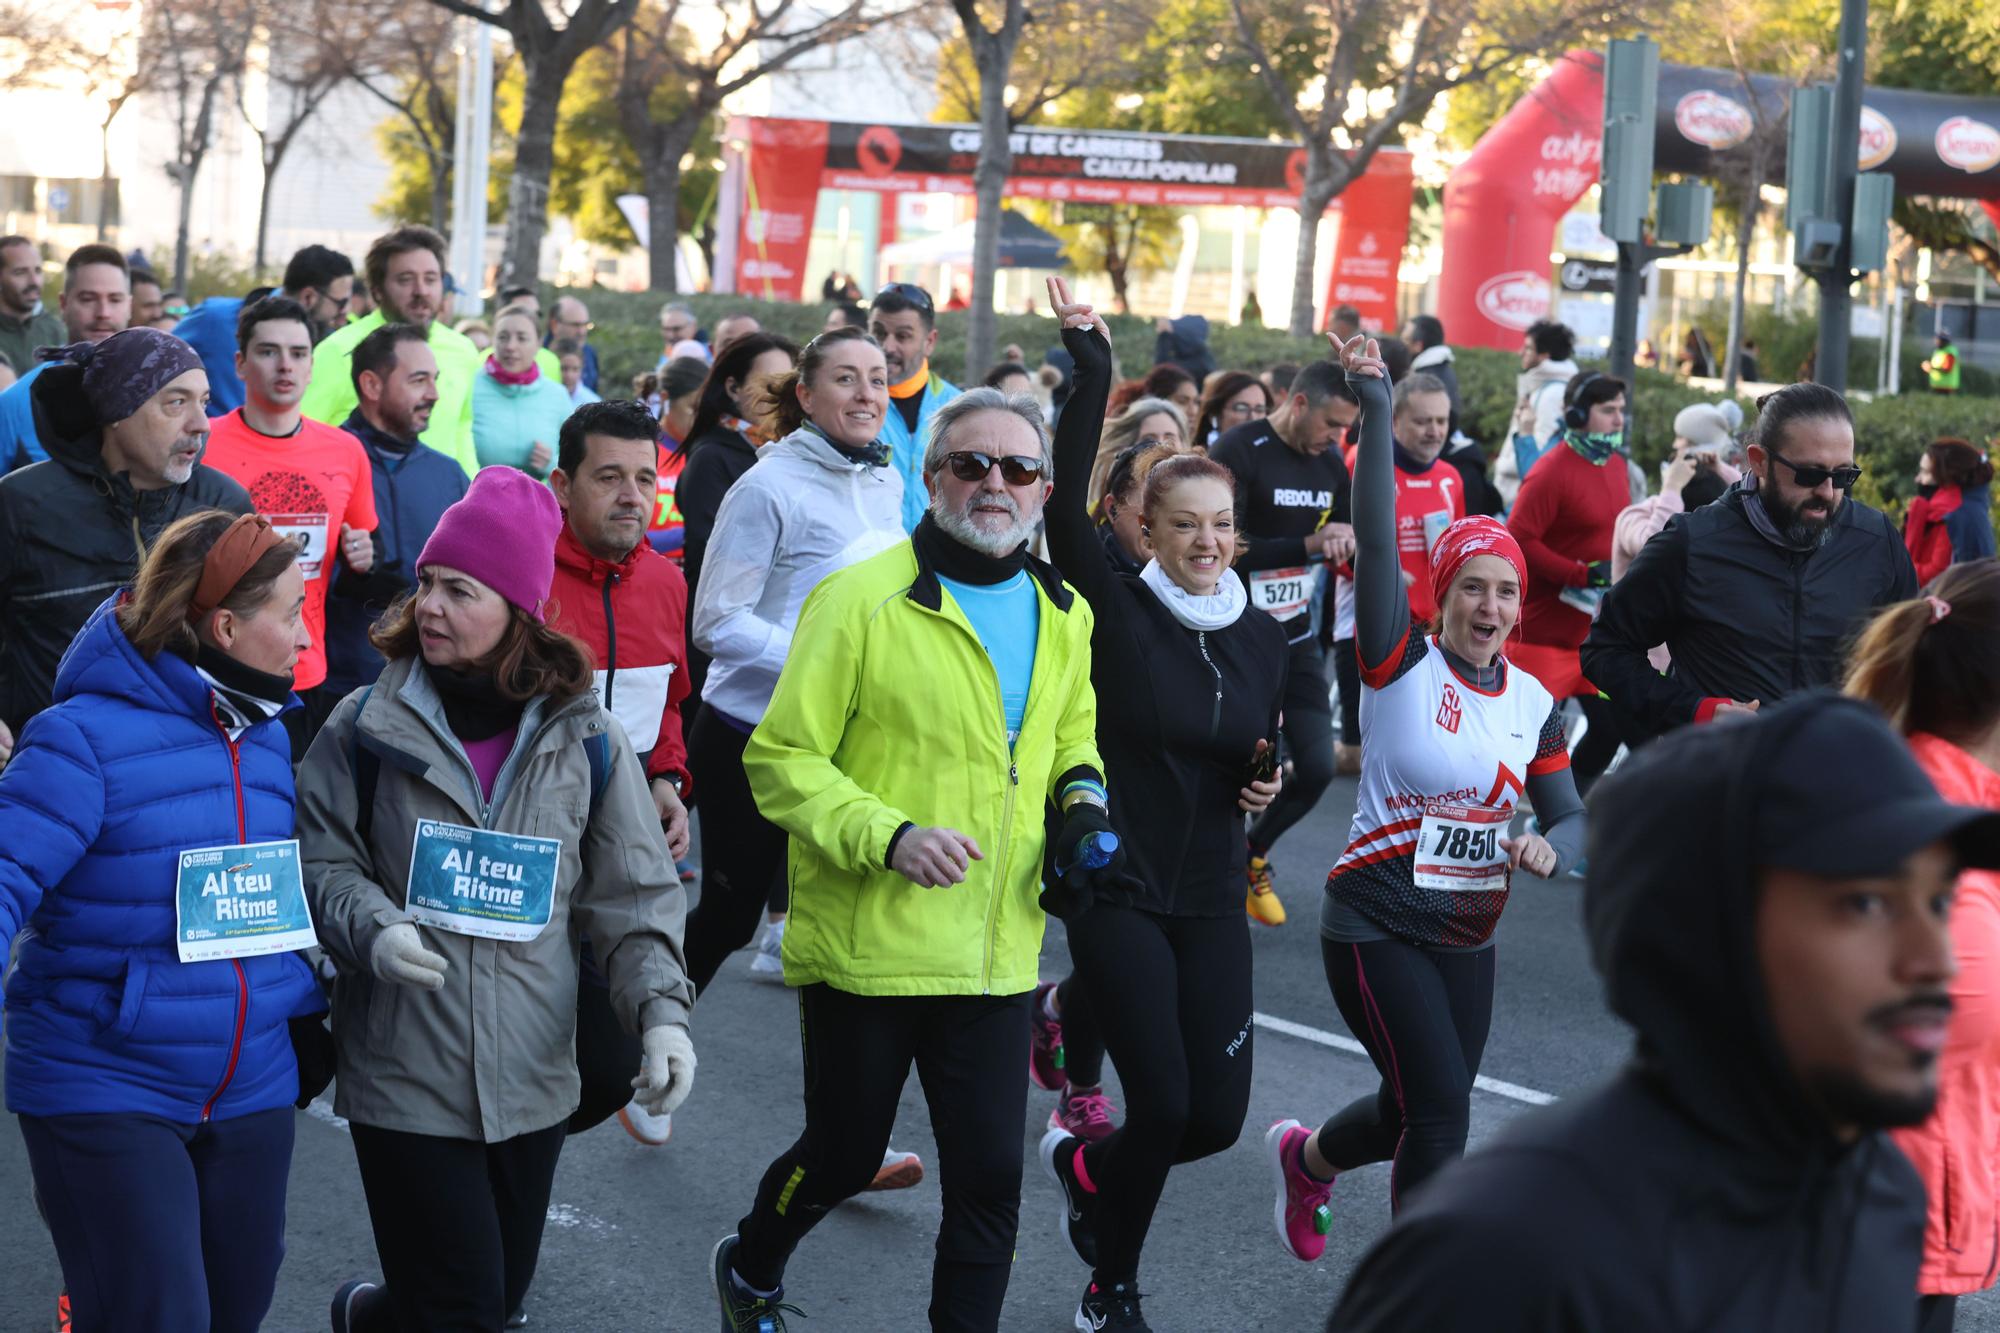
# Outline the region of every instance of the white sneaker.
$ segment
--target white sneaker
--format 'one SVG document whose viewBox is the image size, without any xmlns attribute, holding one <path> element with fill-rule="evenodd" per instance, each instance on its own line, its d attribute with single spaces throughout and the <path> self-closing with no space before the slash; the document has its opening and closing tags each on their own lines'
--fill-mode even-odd
<svg viewBox="0 0 2000 1333">
<path fill-rule="evenodd" d="M 914 1153 L 897 1150 L 892 1147 L 886 1151 L 882 1164 L 872 1181 L 865 1189 L 871 1191 L 897 1190 L 911 1188 L 924 1180 L 924 1169 L 920 1157 Z"/>
<path fill-rule="evenodd" d="M 617 1119 L 633 1139 L 646 1146 L 663 1146 L 670 1140 L 672 1132 L 671 1114 L 657 1115 L 650 1113 L 635 1099 L 617 1112 Z"/>
<path fill-rule="evenodd" d="M 783 978 L 782 942 L 786 921 L 767 922 L 765 931 L 750 965 L 751 974 Z"/>
</svg>

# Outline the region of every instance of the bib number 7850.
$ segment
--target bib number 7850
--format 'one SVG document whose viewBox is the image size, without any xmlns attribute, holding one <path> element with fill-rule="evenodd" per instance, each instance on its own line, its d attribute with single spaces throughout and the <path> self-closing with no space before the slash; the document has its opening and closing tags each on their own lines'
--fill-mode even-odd
<svg viewBox="0 0 2000 1333">
<path fill-rule="evenodd" d="M 1434 800 L 1426 803 L 1412 874 L 1417 887 L 1444 892 L 1487 892 L 1506 889 L 1509 875 L 1508 855 L 1499 844 L 1512 807 L 1461 803 Z"/>
<path fill-rule="evenodd" d="M 1482 831 L 1475 831 L 1464 826 L 1441 823 L 1437 829 L 1437 838 L 1430 850 L 1432 855 L 1458 861 L 1492 861 L 1497 854 L 1498 828 L 1489 828 Z"/>
</svg>

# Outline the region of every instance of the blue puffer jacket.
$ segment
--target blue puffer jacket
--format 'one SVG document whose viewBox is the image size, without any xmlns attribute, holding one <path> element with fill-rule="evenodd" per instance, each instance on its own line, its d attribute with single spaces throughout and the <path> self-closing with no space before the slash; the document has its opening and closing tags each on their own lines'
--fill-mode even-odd
<svg viewBox="0 0 2000 1333">
<path fill-rule="evenodd" d="M 297 1071 L 287 1023 L 327 1007 L 308 963 L 297 953 L 187 964 L 179 962 L 174 942 L 177 854 L 185 849 L 289 839 L 293 832 L 294 787 L 285 730 L 277 720 L 260 723 L 232 743 L 214 718 L 211 692 L 191 664 L 170 652 L 146 662 L 117 625 L 114 596 L 96 610 L 61 662 L 52 706 L 31 719 L 0 782 L 0 949 L 26 924 L 16 966 L 6 986 L 6 1105 L 14 1113 L 38 1116 L 104 1113 L 145 1114 L 182 1124 L 235 1117 L 288 1105 L 297 1097 Z"/>
</svg>

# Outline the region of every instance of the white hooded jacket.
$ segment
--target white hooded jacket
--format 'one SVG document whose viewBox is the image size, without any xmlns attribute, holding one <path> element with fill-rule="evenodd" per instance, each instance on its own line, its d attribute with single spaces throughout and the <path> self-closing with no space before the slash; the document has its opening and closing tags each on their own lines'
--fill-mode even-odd
<svg viewBox="0 0 2000 1333">
<path fill-rule="evenodd" d="M 705 703 L 733 719 L 753 725 L 761 721 L 787 655 L 802 603 L 815 585 L 827 575 L 887 549 L 905 537 L 901 516 L 903 479 L 892 465 L 872 466 L 852 460 L 809 426 L 759 449 L 757 461 L 724 496 L 707 548 L 692 613 L 693 640 L 712 657 L 702 694 Z"/>
</svg>

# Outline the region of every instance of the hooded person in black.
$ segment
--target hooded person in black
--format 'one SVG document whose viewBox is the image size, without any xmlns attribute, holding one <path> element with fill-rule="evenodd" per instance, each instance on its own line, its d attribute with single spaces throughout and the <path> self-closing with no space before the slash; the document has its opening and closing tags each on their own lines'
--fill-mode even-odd
<svg viewBox="0 0 2000 1333">
<path fill-rule="evenodd" d="M 1605 1087 L 1525 1120 L 1430 1183 L 1359 1265 L 1328 1327 L 1348 1331 L 1478 1328 L 1481 1333 L 1876 1333 L 1913 1329 L 1926 1200 L 1918 1176 L 1878 1130 L 1924 1118 L 1935 1100 L 1935 1057 L 1950 1007 L 1944 987 L 1952 971 L 1946 921 L 1954 867 L 2000 863 L 2000 816 L 1943 802 L 1898 738 L 1868 706 L 1815 693 L 1742 723 L 1683 731 L 1652 747 L 1600 785 L 1593 801 L 1585 922 L 1611 1007 L 1638 1030 L 1633 1062 Z M 1877 968 L 1822 948 L 1823 940 L 1866 938 Z M 1844 1039 L 1852 1060 L 1827 1059 L 1826 1032 Z M 1811 908 L 1803 926 L 1778 913 L 1797 900 Z"/>
</svg>

